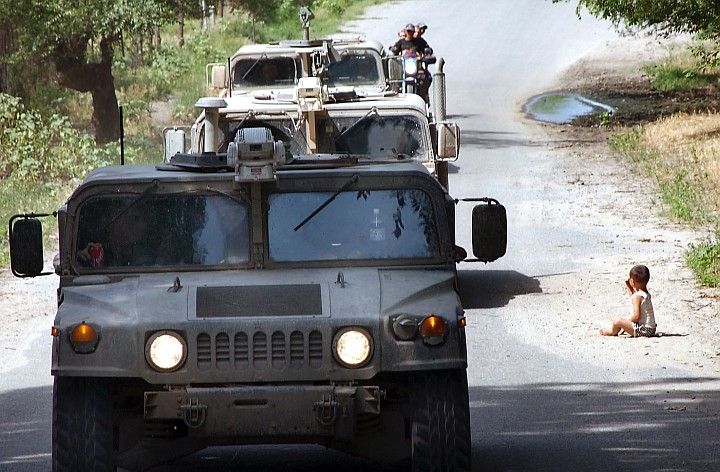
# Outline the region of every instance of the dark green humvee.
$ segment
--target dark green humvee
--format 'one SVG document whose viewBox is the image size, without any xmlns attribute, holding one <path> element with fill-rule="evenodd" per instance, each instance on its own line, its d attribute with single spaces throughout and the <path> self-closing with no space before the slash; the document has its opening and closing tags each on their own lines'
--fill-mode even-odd
<svg viewBox="0 0 720 472">
<path fill-rule="evenodd" d="M 422 164 L 410 161 L 377 162 L 358 156 L 290 156 L 264 129 L 249 129 L 226 154 L 179 155 L 161 166 L 114 166 L 93 171 L 56 214 L 59 230 L 59 251 L 54 270 L 60 277 L 57 314 L 53 330 L 53 471 L 87 471 L 141 469 L 214 445 L 270 443 L 315 443 L 392 464 L 403 464 L 415 471 L 470 470 L 471 449 L 464 312 L 456 290 L 456 263 L 467 255 L 455 243 L 455 201 Z M 40 214 L 17 215 L 10 220 L 12 269 L 18 277 L 43 274 Z M 504 208 L 492 199 L 482 199 L 473 211 L 473 252 L 479 261 L 492 261 L 505 253 L 506 223 Z"/>
</svg>

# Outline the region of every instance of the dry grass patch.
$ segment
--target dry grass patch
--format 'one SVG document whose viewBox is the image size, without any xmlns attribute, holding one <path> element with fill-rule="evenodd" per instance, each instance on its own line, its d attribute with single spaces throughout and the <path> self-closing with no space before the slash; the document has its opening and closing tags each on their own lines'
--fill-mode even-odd
<svg viewBox="0 0 720 472">
<path fill-rule="evenodd" d="M 685 179 L 698 189 L 701 198 L 709 213 L 716 213 L 720 211 L 720 194 L 716 191 L 720 186 L 720 114 L 713 113 L 695 114 L 682 113 L 668 117 L 647 125 L 642 139 L 644 145 L 648 150 L 657 154 L 663 166 L 683 175 Z"/>
</svg>

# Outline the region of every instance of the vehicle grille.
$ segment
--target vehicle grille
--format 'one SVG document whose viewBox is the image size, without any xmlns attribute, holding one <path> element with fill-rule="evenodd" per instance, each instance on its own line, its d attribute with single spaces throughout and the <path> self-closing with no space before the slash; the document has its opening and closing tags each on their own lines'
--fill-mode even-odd
<svg viewBox="0 0 720 472">
<path fill-rule="evenodd" d="M 324 353 L 322 332 L 316 330 L 308 332 L 294 331 L 288 336 L 284 331 L 278 330 L 269 334 L 263 331 L 257 331 L 253 333 L 240 332 L 230 333 L 224 331 L 212 334 L 205 332 L 198 334 L 196 340 L 196 363 L 199 370 L 218 369 L 246 369 L 251 368 L 256 370 L 294 368 L 318 368 L 322 366 Z"/>
<path fill-rule="evenodd" d="M 198 287 L 196 297 L 196 317 L 201 318 L 249 317 L 264 316 L 313 316 L 322 314 L 322 296 L 321 286 L 317 284 L 298 284 L 292 285 L 231 286 L 227 287 Z"/>
</svg>

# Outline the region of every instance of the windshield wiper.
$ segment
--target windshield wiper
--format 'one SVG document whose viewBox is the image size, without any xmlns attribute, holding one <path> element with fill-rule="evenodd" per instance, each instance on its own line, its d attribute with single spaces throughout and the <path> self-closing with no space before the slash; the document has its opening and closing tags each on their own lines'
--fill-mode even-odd
<svg viewBox="0 0 720 472">
<path fill-rule="evenodd" d="M 101 232 L 103 232 L 110 226 L 115 222 L 128 211 L 147 196 L 158 188 L 159 184 L 158 180 L 153 180 L 152 183 L 133 199 L 124 207 L 117 213 L 101 228 Z"/>
<path fill-rule="evenodd" d="M 262 53 L 261 55 L 251 66 L 245 73 L 242 77 L 243 82 L 244 81 L 250 73 L 257 65 L 263 58 L 267 58 L 267 54 L 266 53 Z"/>
<path fill-rule="evenodd" d="M 298 231 L 302 227 L 327 206 L 341 193 L 348 189 L 355 183 L 359 180 L 359 176 L 355 173 L 344 185 L 324 202 L 311 213 L 301 222 L 294 228 L 294 231 Z"/>
<path fill-rule="evenodd" d="M 380 116 L 376 107 L 372 107 L 366 114 L 361 117 L 350 126 L 344 130 L 337 136 L 333 139 L 336 144 L 339 139 L 357 126 L 362 122 L 372 115 Z"/>
</svg>

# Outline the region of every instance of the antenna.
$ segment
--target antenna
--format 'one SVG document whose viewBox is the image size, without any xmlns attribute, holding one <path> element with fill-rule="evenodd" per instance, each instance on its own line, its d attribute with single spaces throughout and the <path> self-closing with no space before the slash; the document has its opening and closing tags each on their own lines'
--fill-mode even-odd
<svg viewBox="0 0 720 472">
<path fill-rule="evenodd" d="M 307 41 L 310 37 L 309 29 L 311 20 L 315 18 L 311 10 L 307 7 L 301 7 L 299 10 L 299 15 L 303 30 L 303 39 Z"/>
<path fill-rule="evenodd" d="M 232 73 L 230 68 L 231 66 L 231 59 L 229 56 L 227 59 L 227 70 L 228 74 L 227 78 L 228 82 L 228 91 L 229 97 L 232 97 Z"/>
<path fill-rule="evenodd" d="M 119 106 L 120 131 L 120 164 L 125 166 L 124 151 L 124 137 L 123 110 L 123 106 Z"/>
</svg>

